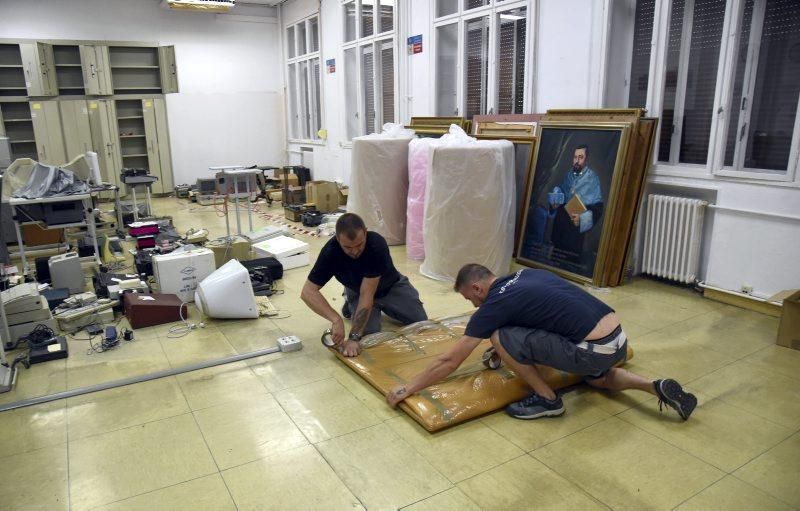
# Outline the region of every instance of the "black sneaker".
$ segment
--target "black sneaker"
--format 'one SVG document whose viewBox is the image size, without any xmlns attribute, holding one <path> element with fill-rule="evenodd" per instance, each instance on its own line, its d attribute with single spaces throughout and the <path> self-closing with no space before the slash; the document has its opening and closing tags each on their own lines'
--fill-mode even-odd
<svg viewBox="0 0 800 511">
<path fill-rule="evenodd" d="M 684 391 L 679 383 L 672 379 L 655 380 L 653 383 L 656 393 L 659 398 L 659 410 L 663 410 L 663 405 L 666 404 L 676 410 L 683 420 L 687 420 L 697 405 L 697 398 L 692 394 Z"/>
<path fill-rule="evenodd" d="M 351 318 L 351 313 L 349 305 L 347 301 L 346 300 L 341 309 L 342 316 L 346 319 L 350 320 Z"/>
<path fill-rule="evenodd" d="M 507 406 L 505 410 L 510 416 L 520 419 L 533 419 L 550 416 L 559 416 L 563 414 L 565 409 L 561 398 L 557 396 L 555 400 L 550 401 L 534 393 L 520 401 L 515 402 Z"/>
</svg>

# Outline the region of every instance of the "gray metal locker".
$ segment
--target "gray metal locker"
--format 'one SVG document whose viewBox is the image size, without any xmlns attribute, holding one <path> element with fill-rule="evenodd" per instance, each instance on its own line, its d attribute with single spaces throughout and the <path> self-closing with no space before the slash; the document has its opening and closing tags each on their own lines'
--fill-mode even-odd
<svg viewBox="0 0 800 511">
<path fill-rule="evenodd" d="M 162 93 L 178 93 L 178 84 L 177 71 L 174 46 L 163 46 L 158 48 L 159 54 L 159 65 L 161 76 L 161 85 Z"/>
<path fill-rule="evenodd" d="M 93 147 L 87 102 L 86 100 L 60 100 L 59 107 L 67 161 L 70 161 L 76 157 L 88 151 L 100 152 Z"/>
<path fill-rule="evenodd" d="M 148 167 L 151 175 L 157 176 L 160 179 L 152 185 L 152 193 L 164 193 L 162 172 L 159 151 L 158 129 L 157 128 L 155 99 L 149 98 L 142 100 L 142 109 L 144 120 L 144 124 L 146 139 L 146 146 L 148 163 Z"/>
<path fill-rule="evenodd" d="M 166 108 L 166 101 L 162 98 L 155 98 L 154 100 L 158 144 L 161 174 L 160 179 L 162 186 L 162 193 L 171 193 L 174 189 L 174 181 L 171 154 L 171 149 Z"/>
<path fill-rule="evenodd" d="M 44 43 L 37 42 L 35 43 L 24 43 L 20 44 L 20 51 L 22 59 L 25 76 L 25 84 L 29 96 L 56 96 L 58 93 L 55 66 L 55 62 L 52 45 Z"/>
<path fill-rule="evenodd" d="M 98 99 L 100 100 L 87 100 L 89 120 L 93 145 L 96 150 L 103 180 L 108 183 L 119 185 L 119 176 L 122 166 L 118 140 L 117 119 L 115 104 L 113 100 Z M 124 194 L 124 187 L 120 192 Z"/>
<path fill-rule="evenodd" d="M 108 46 L 102 45 L 80 45 L 80 55 L 84 78 L 85 91 L 87 95 L 109 95 L 113 94 L 113 86 L 111 72 Z"/>
<path fill-rule="evenodd" d="M 58 101 L 30 101 L 33 128 L 39 162 L 54 165 L 61 165 L 68 162 L 64 145 Z"/>
</svg>

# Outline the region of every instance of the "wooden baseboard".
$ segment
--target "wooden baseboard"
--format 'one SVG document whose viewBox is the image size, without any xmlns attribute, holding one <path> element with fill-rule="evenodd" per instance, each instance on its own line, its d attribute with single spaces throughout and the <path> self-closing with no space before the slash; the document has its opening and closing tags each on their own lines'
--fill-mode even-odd
<svg viewBox="0 0 800 511">
<path fill-rule="evenodd" d="M 782 308 L 778 305 L 770 302 L 766 302 L 747 297 L 737 293 L 731 292 L 727 292 L 709 288 L 705 288 L 703 293 L 706 298 L 738 307 L 769 315 L 775 317 L 780 317 Z"/>
</svg>

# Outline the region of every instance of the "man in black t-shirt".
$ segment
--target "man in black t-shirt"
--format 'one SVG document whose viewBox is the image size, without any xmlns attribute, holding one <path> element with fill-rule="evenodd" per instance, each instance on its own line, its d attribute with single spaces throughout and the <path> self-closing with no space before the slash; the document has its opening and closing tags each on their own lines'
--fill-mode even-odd
<svg viewBox="0 0 800 511">
<path fill-rule="evenodd" d="M 330 321 L 333 341 L 345 356 L 357 356 L 360 351 L 359 341 L 363 335 L 381 331 L 381 312 L 406 325 L 428 319 L 417 291 L 405 276 L 401 275 L 394 266 L 386 241 L 379 233 L 368 232 L 362 218 L 352 213 L 346 213 L 339 218 L 336 224 L 336 236 L 328 241 L 322 249 L 302 291 L 301 298 L 313 311 Z M 353 314 L 350 336 L 345 340 L 343 319 L 330 305 L 319 290 L 333 277 L 345 286 L 346 305 Z"/>
<path fill-rule="evenodd" d="M 657 396 L 660 401 L 675 409 L 684 420 L 688 419 L 697 404 L 695 396 L 684 391 L 677 381 L 669 379 L 651 381 L 615 365 L 627 358 L 627 338 L 613 309 L 585 291 L 545 270 L 527 269 L 499 278 L 479 264 L 467 264 L 459 271 L 455 285 L 456 291 L 478 308 L 468 323 L 463 337 L 447 352 L 437 358 L 428 368 L 405 385 L 397 385 L 386 397 L 392 407 L 407 397 L 444 378 L 456 370 L 483 339 L 490 338 L 493 348 L 504 362 L 534 390 L 532 395 L 507 407 L 505 412 L 516 418 L 527 419 L 564 414 L 563 401 L 542 378 L 534 364 L 540 364 L 583 376 L 586 382 L 595 387 L 613 390 L 639 389 Z"/>
</svg>

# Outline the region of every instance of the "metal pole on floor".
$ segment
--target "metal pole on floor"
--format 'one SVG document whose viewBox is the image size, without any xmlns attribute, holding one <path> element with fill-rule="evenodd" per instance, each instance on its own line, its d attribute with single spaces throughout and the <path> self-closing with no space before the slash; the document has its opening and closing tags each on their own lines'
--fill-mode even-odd
<svg viewBox="0 0 800 511">
<path fill-rule="evenodd" d="M 214 360 L 159 371 L 140 376 L 126 378 L 43 396 L 21 400 L 0 406 L 0 412 L 41 404 L 63 399 L 120 387 L 190 372 L 267 355 L 282 351 L 278 346 L 273 347 L 242 354 L 234 355 Z"/>
</svg>

